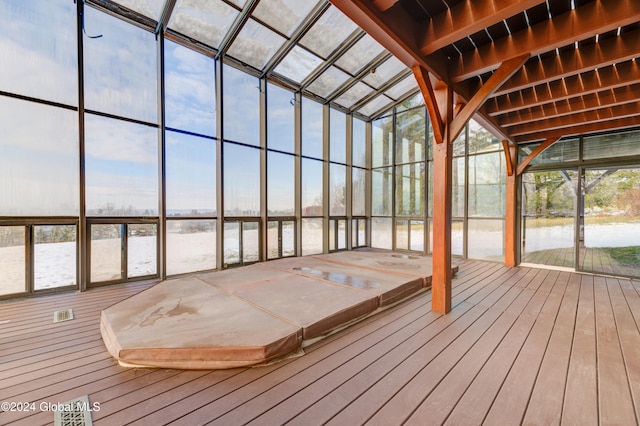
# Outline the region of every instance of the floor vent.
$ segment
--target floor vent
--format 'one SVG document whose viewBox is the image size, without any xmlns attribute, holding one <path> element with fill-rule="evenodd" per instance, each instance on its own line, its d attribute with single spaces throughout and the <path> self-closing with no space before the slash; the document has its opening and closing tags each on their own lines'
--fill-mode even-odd
<svg viewBox="0 0 640 426">
<path fill-rule="evenodd" d="M 56 404 L 62 409 L 54 411 L 54 426 L 92 426 L 92 421 L 88 396 L 85 395 L 74 400 L 59 404 Z"/>
<path fill-rule="evenodd" d="M 54 319 L 53 321 L 54 323 L 66 321 L 74 319 L 73 313 L 73 309 L 64 309 L 66 310 L 62 310 L 56 311 L 54 313 Z"/>
</svg>

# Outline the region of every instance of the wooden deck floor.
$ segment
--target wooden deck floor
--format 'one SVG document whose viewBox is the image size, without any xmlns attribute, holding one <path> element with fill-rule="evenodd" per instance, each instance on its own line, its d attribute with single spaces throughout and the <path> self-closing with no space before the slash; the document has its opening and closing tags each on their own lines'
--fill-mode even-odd
<svg viewBox="0 0 640 426">
<path fill-rule="evenodd" d="M 640 282 L 521 267 L 508 269 L 499 264 L 477 261 L 462 261 L 454 286 L 454 309 L 444 316 L 430 312 L 430 293 L 422 294 L 308 347 L 304 356 L 265 367 L 214 371 L 183 371 L 160 369 L 128 369 L 118 366 L 104 348 L 98 327 L 100 310 L 150 285 L 138 284 L 99 289 L 85 293 L 52 296 L 0 305 L 0 401 L 35 403 L 35 411 L 0 413 L 0 424 L 52 424 L 54 413 L 40 411 L 41 404 L 63 402 L 85 395 L 101 409 L 91 414 L 97 425 L 217 424 L 296 425 L 414 424 L 489 425 L 528 424 L 637 424 L 640 417 Z M 75 320 L 53 324 L 53 310 L 74 308 Z"/>
<path fill-rule="evenodd" d="M 626 263 L 622 263 L 613 258 L 607 250 L 599 248 L 590 248 L 580 247 L 579 270 L 610 275 L 636 277 L 640 275 L 640 265 L 635 260 L 631 260 Z M 542 265 L 550 265 L 569 268 L 573 268 L 575 263 L 575 252 L 573 248 L 558 248 L 524 253 L 523 257 L 523 262 Z M 637 252 L 638 248 L 633 247 Z"/>
</svg>

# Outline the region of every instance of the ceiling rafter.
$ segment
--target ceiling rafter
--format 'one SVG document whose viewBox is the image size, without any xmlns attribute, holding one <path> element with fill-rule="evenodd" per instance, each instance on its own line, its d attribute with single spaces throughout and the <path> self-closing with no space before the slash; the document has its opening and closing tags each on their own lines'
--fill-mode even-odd
<svg viewBox="0 0 640 426">
<path fill-rule="evenodd" d="M 491 116 L 497 116 L 526 108 L 533 107 L 582 95 L 590 94 L 607 89 L 614 89 L 640 83 L 640 61 L 628 61 L 593 70 L 522 90 L 492 98 L 485 103 L 484 111 Z"/>
<path fill-rule="evenodd" d="M 403 7 L 391 7 L 383 13 L 368 0 L 331 0 L 332 3 L 395 56 L 409 67 L 419 64 L 440 79 L 444 80 L 448 79 L 447 63 L 448 59 L 438 52 L 431 56 L 429 62 L 425 61 L 425 57 L 419 51 L 419 43 L 415 34 L 420 34 L 422 26 Z"/>
<path fill-rule="evenodd" d="M 384 12 L 393 6 L 399 1 L 397 0 L 372 0 L 373 4 L 382 12 Z"/>
<path fill-rule="evenodd" d="M 460 82 L 476 75 L 490 71 L 509 58 L 528 51 L 533 56 L 564 47 L 581 40 L 587 39 L 635 22 L 640 19 L 640 2 L 624 0 L 611 0 L 606 2 L 594 1 L 570 11 L 559 15 L 530 27 L 494 41 L 483 45 L 472 51 L 463 53 L 461 57 L 454 59 L 455 63 L 452 67 L 450 76 L 453 82 Z"/>
<path fill-rule="evenodd" d="M 498 121 L 504 127 L 508 130 L 510 126 L 513 126 L 529 122 L 563 116 L 597 109 L 607 107 L 637 102 L 640 97 L 640 83 L 635 85 L 606 90 L 598 93 L 563 100 L 524 110 L 513 112 L 507 115 L 501 116 Z"/>
<path fill-rule="evenodd" d="M 217 59 L 225 55 L 227 51 L 244 26 L 251 16 L 257 5 L 260 0 L 248 0 L 243 9 L 233 22 L 230 29 L 226 34 L 220 43 L 218 50 Z"/>
<path fill-rule="evenodd" d="M 272 57 L 264 68 L 262 73 L 262 77 L 270 75 L 273 71 L 293 48 L 297 45 L 300 40 L 330 6 L 330 2 L 324 1 L 317 4 L 313 10 L 308 15 L 293 33 L 288 41 L 284 43 L 276 53 Z"/>
<path fill-rule="evenodd" d="M 610 120 L 616 118 L 622 118 L 634 116 L 640 116 L 637 103 L 632 104 L 626 104 L 602 108 L 570 115 L 535 121 L 525 124 L 520 124 L 512 127 L 508 130 L 511 136 L 518 136 L 542 131 L 560 129 L 565 127 L 569 127 L 583 123 L 595 123 Z M 640 124 L 639 120 L 636 124 Z"/>
<path fill-rule="evenodd" d="M 630 60 L 640 55 L 640 29 L 623 33 L 617 37 L 610 38 L 575 49 L 565 51 L 558 55 L 546 57 L 541 60 L 530 61 L 494 94 L 495 96 L 571 76 L 583 72 L 601 68 L 617 62 L 622 62 Z"/>
<path fill-rule="evenodd" d="M 539 132 L 518 136 L 514 138 L 518 144 L 537 141 L 554 137 L 559 137 L 573 136 L 582 134 L 595 133 L 613 130 L 624 129 L 638 127 L 640 120 L 639 115 L 622 118 L 617 118 L 605 121 L 591 123 L 577 124 L 577 125 Z"/>
<path fill-rule="evenodd" d="M 409 70 L 405 70 L 394 77 L 388 80 L 386 83 L 379 87 L 377 91 L 374 91 L 360 100 L 351 107 L 354 110 L 358 110 L 367 104 L 375 98 L 382 95 L 390 88 L 394 86 L 401 81 L 412 72 Z M 385 109 L 388 110 L 388 108 Z"/>
<path fill-rule="evenodd" d="M 327 102 L 332 102 L 341 96 L 358 83 L 362 81 L 363 78 L 374 71 L 378 67 L 391 57 L 390 53 L 384 51 L 376 57 L 359 72 L 344 83 L 327 96 Z"/>
<path fill-rule="evenodd" d="M 449 129 L 452 133 L 471 117 L 499 138 L 518 143 L 560 138 L 569 135 L 640 126 L 640 60 L 636 60 L 640 55 L 640 2 L 632 0 L 580 0 L 570 9 L 566 3 L 545 1 L 479 0 L 442 1 L 436 5 L 427 0 L 400 1 L 388 0 L 329 0 L 413 71 L 432 116 L 438 117 L 438 92 L 441 85 L 451 88 L 456 94 L 458 108 Z M 486 83 L 496 79 L 502 65 L 524 53 L 531 55 L 522 66 L 494 87 Z M 436 139 L 448 138 L 443 125 L 434 122 Z M 417 12 L 420 6 L 425 13 Z"/>
<path fill-rule="evenodd" d="M 421 43 L 420 50 L 423 55 L 429 55 L 444 47 L 515 15 L 544 2 L 544 0 L 526 0 L 509 2 L 496 0 L 466 0 L 437 15 L 427 22 L 427 28 L 421 36 Z"/>
</svg>

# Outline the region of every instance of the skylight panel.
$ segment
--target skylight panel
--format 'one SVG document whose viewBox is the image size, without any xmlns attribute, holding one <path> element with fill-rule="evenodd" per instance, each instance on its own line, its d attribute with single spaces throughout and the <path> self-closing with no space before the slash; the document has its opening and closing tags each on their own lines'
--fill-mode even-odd
<svg viewBox="0 0 640 426">
<path fill-rule="evenodd" d="M 324 59 L 325 59 L 332 53 L 358 28 L 354 23 L 335 7 L 331 6 L 309 30 L 305 36 L 301 39 L 300 44 L 312 51 Z"/>
<path fill-rule="evenodd" d="M 381 95 L 376 97 L 361 108 L 357 111 L 366 116 L 370 116 L 374 113 L 380 110 L 384 109 L 385 106 L 389 106 L 392 104 L 393 100 L 384 95 Z"/>
<path fill-rule="evenodd" d="M 408 76 L 395 85 L 385 92 L 385 94 L 396 100 L 409 92 L 418 88 L 417 81 L 413 75 L 408 75 Z"/>
<path fill-rule="evenodd" d="M 317 1 L 283 0 L 261 0 L 256 7 L 253 13 L 253 16 L 275 29 L 288 36 L 290 36 L 293 32 L 302 22 L 317 3 Z"/>
<path fill-rule="evenodd" d="M 296 45 L 285 57 L 275 69 L 274 72 L 283 76 L 295 82 L 300 83 L 314 70 L 323 62 L 322 59 L 303 48 Z"/>
<path fill-rule="evenodd" d="M 348 90 L 335 100 L 336 103 L 347 108 L 349 108 L 368 95 L 374 90 L 371 87 L 361 82 L 358 82 Z"/>
<path fill-rule="evenodd" d="M 258 69 L 262 69 L 277 51 L 284 43 L 285 39 L 261 24 L 252 19 L 249 19 L 231 45 L 228 51 L 228 55 L 237 59 Z"/>
<path fill-rule="evenodd" d="M 139 13 L 144 16 L 148 17 L 156 21 L 158 21 L 163 9 L 164 5 L 164 0 L 116 0 L 115 2 L 129 9 Z"/>
<path fill-rule="evenodd" d="M 169 29 L 173 30 L 192 38 L 206 45 L 217 48 L 236 18 L 239 12 L 235 9 L 220 0 L 178 0 L 175 7 L 168 25 Z"/>
<path fill-rule="evenodd" d="M 396 58 L 392 56 L 386 61 L 365 77 L 363 81 L 371 85 L 376 88 L 378 88 L 397 75 L 408 68 L 400 61 Z"/>
<path fill-rule="evenodd" d="M 366 35 L 353 46 L 334 63 L 352 74 L 356 74 L 358 72 L 375 58 L 384 51 L 383 47 L 369 35 Z"/>
<path fill-rule="evenodd" d="M 326 98 L 331 93 L 348 80 L 350 76 L 332 65 L 318 77 L 308 88 L 309 91 L 321 97 Z"/>
</svg>

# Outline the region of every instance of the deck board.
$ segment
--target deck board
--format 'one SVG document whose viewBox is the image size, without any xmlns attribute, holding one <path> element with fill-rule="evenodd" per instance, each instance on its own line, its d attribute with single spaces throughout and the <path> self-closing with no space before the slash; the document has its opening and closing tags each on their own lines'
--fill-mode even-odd
<svg viewBox="0 0 640 426">
<path fill-rule="evenodd" d="M 422 293 L 305 348 L 305 355 L 263 367 L 212 371 L 183 371 L 167 369 L 121 368 L 107 353 L 99 332 L 99 311 L 148 287 L 148 282 L 95 289 L 84 293 L 71 293 L 0 303 L 0 400 L 57 403 L 87 394 L 91 402 L 100 402 L 101 410 L 92 414 L 95 425 L 150 424 L 284 424 L 300 425 L 331 424 L 453 424 L 637 424 L 639 418 L 640 378 L 640 281 L 523 267 L 507 268 L 494 262 L 460 261 L 460 270 L 453 282 L 453 311 L 446 316 L 430 312 L 430 292 Z M 31 425 L 52 424 L 53 412 L 0 412 L 0 424 Z M 51 321 L 53 310 L 73 307 L 75 320 L 56 324 Z"/>
<path fill-rule="evenodd" d="M 580 276 L 572 275 L 569 279 L 551 335 L 528 405 L 524 420 L 524 424 L 559 424 L 561 420 L 564 392 L 575 323 L 575 315 L 577 307 L 580 285 Z"/>
<path fill-rule="evenodd" d="M 620 340 L 609 295 L 607 279 L 603 277 L 595 277 L 594 282 L 598 367 L 598 384 L 599 410 L 600 424 L 637 424 L 628 382 Z"/>
<path fill-rule="evenodd" d="M 595 320 L 594 293 L 594 281 L 592 276 L 582 276 L 577 310 L 573 340 L 567 376 L 567 382 L 565 387 L 562 418 L 563 422 L 584 425 L 598 424 L 597 366 Z"/>
</svg>

